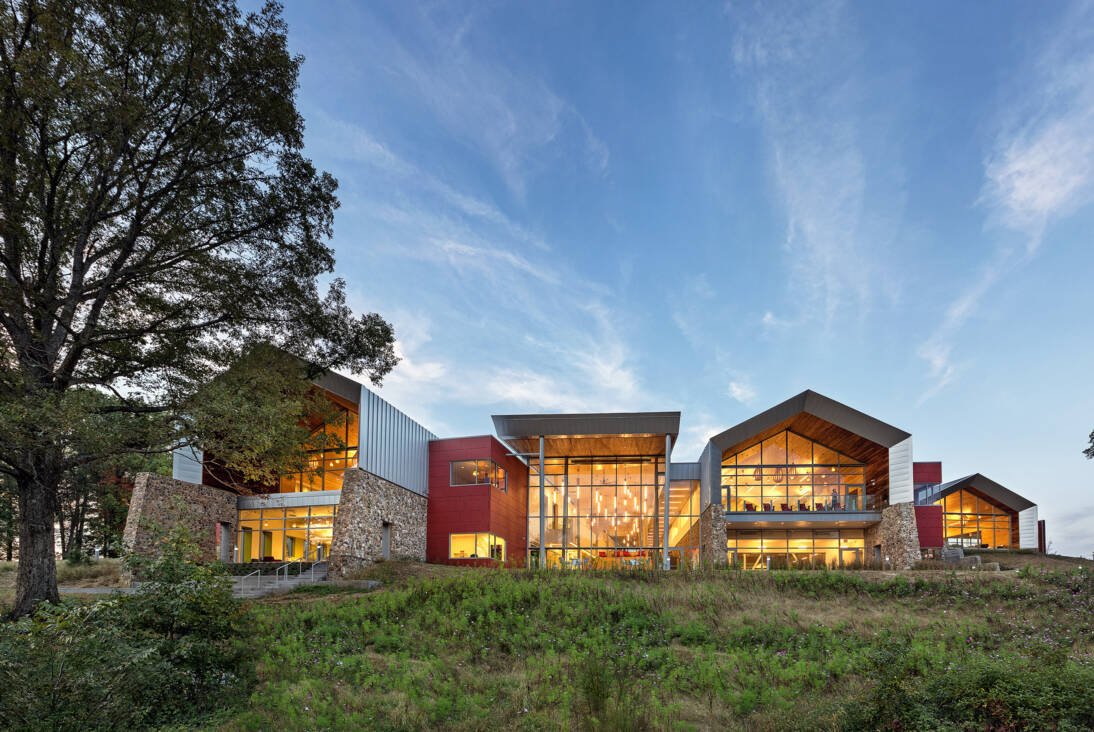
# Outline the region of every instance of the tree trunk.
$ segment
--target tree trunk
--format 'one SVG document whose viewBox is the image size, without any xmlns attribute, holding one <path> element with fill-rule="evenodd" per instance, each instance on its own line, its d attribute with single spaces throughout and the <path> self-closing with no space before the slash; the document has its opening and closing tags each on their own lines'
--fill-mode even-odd
<svg viewBox="0 0 1094 732">
<path fill-rule="evenodd" d="M 17 576 L 15 604 L 11 615 L 17 618 L 32 612 L 40 601 L 59 602 L 56 578 L 54 519 L 53 499 L 57 484 L 47 485 L 41 480 L 22 478 L 18 480 L 19 510 L 19 562 Z"/>
</svg>

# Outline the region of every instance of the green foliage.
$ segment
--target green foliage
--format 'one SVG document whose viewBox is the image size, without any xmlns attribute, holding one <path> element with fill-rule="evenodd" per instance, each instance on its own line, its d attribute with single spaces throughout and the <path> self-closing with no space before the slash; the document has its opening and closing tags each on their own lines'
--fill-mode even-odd
<svg viewBox="0 0 1094 732">
<path fill-rule="evenodd" d="M 898 718 L 905 729 L 1074 727 L 1086 723 L 1087 690 L 1063 699 L 1068 685 L 1089 684 L 1094 661 L 1094 587 L 1089 573 L 1041 573 L 1022 578 L 904 578 L 875 582 L 856 572 L 699 572 L 668 575 L 656 572 L 516 572 L 483 569 L 422 580 L 403 580 L 369 593 L 310 591 L 256 606 L 256 645 L 263 649 L 257 668 L 264 683 L 223 723 L 228 729 L 309 728 L 608 729 L 874 729 Z M 1018 694 L 1027 682 L 1037 694 Z"/>
<path fill-rule="evenodd" d="M 150 560 L 133 562 L 148 579 L 137 594 L 115 597 L 88 605 L 40 605 L 34 614 L 0 627 L 0 687 L 0 716 L 12 729 L 113 729 L 142 727 L 197 718 L 250 682 L 250 656 L 246 644 L 246 616 L 240 604 L 231 597 L 228 581 L 214 568 L 194 563 L 194 542 L 181 528 L 164 537 L 159 554 Z"/>
</svg>

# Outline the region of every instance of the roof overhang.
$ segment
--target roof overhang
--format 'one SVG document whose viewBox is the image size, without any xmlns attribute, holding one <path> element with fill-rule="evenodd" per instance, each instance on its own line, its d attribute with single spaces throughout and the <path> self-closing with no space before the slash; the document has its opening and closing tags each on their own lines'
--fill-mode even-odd
<svg viewBox="0 0 1094 732">
<path fill-rule="evenodd" d="M 911 437 L 909 433 L 813 391 L 807 390 L 711 438 L 711 444 L 724 453 L 742 449 L 755 441 L 789 429 L 856 458 L 866 460 L 870 445 L 887 449 Z"/>
<path fill-rule="evenodd" d="M 1034 507 L 1036 504 L 978 473 L 940 485 L 938 493 L 939 499 L 960 490 L 969 489 L 980 494 L 1004 508 L 1017 512 Z"/>
<path fill-rule="evenodd" d="M 539 453 L 539 436 L 544 438 L 545 454 L 555 456 L 659 455 L 665 452 L 665 436 L 669 435 L 674 445 L 679 432 L 680 412 L 630 412 L 622 413 L 492 415 L 497 436 L 519 453 Z"/>
</svg>

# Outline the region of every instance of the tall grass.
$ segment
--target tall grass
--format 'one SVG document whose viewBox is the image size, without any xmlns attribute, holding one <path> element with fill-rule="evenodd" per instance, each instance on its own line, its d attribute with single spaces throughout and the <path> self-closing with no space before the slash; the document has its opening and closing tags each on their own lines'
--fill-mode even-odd
<svg viewBox="0 0 1094 732">
<path fill-rule="evenodd" d="M 872 581 L 857 573 L 821 572 L 509 572 L 470 570 L 439 577 L 412 580 L 371 594 L 256 605 L 260 684 L 247 708 L 227 718 L 225 728 L 547 729 L 876 728 L 888 713 L 905 728 L 959 726 L 979 728 L 1086 725 L 1085 706 L 1094 683 L 1092 617 L 1094 592 L 1090 573 L 1030 573 L 1008 579 L 941 577 Z M 1046 702 L 1017 692 L 1021 688 L 1039 689 Z M 895 673 L 900 679 L 899 690 L 883 684 Z M 971 695 L 985 704 L 979 707 L 962 701 Z"/>
</svg>

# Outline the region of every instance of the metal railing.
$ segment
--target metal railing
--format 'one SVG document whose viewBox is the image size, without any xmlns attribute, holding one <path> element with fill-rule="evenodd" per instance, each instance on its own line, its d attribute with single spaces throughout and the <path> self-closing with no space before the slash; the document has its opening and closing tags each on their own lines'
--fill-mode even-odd
<svg viewBox="0 0 1094 732">
<path fill-rule="evenodd" d="M 294 565 L 301 565 L 295 576 L 300 577 L 303 573 L 302 564 L 307 561 L 312 552 L 310 550 L 297 559 L 286 563 L 275 569 L 275 585 L 281 584 L 281 571 L 285 570 L 285 582 L 289 582 L 290 568 Z M 310 572 L 310 580 L 314 582 L 315 576 L 315 566 L 319 563 L 318 556 L 318 546 L 314 548 L 316 555 L 316 560 L 313 561 L 308 571 Z"/>
<path fill-rule="evenodd" d="M 743 497 L 728 502 L 727 513 L 773 512 L 794 512 L 807 513 L 875 511 L 879 511 L 888 504 L 882 496 L 859 493 L 813 493 L 795 496 L 780 494 Z"/>
<path fill-rule="evenodd" d="M 240 592 L 245 591 L 246 587 L 245 586 L 248 579 L 257 575 L 256 587 L 256 591 L 261 588 L 261 577 L 262 579 L 261 569 L 259 569 L 241 577 L 238 582 L 237 586 Z"/>
</svg>

